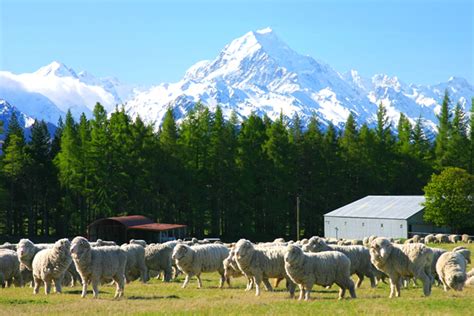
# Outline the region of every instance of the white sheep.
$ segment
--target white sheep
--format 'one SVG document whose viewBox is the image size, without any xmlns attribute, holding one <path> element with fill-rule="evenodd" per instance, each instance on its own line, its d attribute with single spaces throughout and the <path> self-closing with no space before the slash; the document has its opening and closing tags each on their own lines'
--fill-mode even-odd
<svg viewBox="0 0 474 316">
<path fill-rule="evenodd" d="M 105 241 L 101 239 L 97 239 L 96 242 L 90 243 L 91 246 L 94 247 L 114 246 L 117 246 L 116 242 L 112 241 Z"/>
<path fill-rule="evenodd" d="M 448 236 L 449 241 L 452 243 L 456 243 L 461 241 L 461 236 L 456 234 L 452 234 Z"/>
<path fill-rule="evenodd" d="M 457 252 L 446 252 L 440 256 L 436 265 L 436 270 L 439 277 L 444 287 L 444 291 L 448 291 L 448 289 L 453 289 L 461 292 L 467 279 L 466 270 L 466 261 L 464 257 L 461 253 Z"/>
<path fill-rule="evenodd" d="M 131 282 L 139 277 L 143 283 L 146 283 L 148 279 L 148 269 L 145 263 L 145 251 L 144 247 L 138 244 L 125 244 L 120 247 L 126 252 L 127 256 L 126 267 L 125 274 L 127 283 Z"/>
<path fill-rule="evenodd" d="M 470 241 L 470 236 L 467 234 L 463 234 L 461 237 L 462 242 L 467 243 L 471 242 Z"/>
<path fill-rule="evenodd" d="M 22 276 L 20 272 L 20 263 L 17 256 L 16 252 L 7 248 L 3 249 L 0 249 L 0 285 L 2 288 L 6 286 L 10 287 L 12 283 L 19 287 L 23 285 L 23 281 Z"/>
<path fill-rule="evenodd" d="M 72 260 L 70 250 L 70 241 L 67 239 L 61 239 L 56 242 L 52 248 L 39 251 L 34 257 L 32 264 L 32 268 L 34 284 L 33 294 L 37 294 L 40 286 L 43 282 L 45 286 L 45 294 L 49 295 L 51 288 L 51 283 L 53 282 L 55 287 L 56 293 L 62 293 L 61 285 L 65 274 L 71 264 Z"/>
<path fill-rule="evenodd" d="M 420 243 L 400 245 L 391 244 L 387 238 L 377 238 L 371 242 L 370 250 L 371 260 L 375 267 L 389 276 L 391 285 L 390 297 L 396 296 L 399 297 L 400 293 L 401 278 L 406 277 L 414 277 L 423 281 L 423 289 L 425 296 L 429 296 L 431 292 L 431 285 L 432 281 L 431 270 L 431 264 L 433 257 L 433 253 L 430 248 Z"/>
<path fill-rule="evenodd" d="M 289 292 L 291 297 L 294 297 L 295 285 L 288 276 L 285 271 L 284 256 L 287 248 L 282 246 L 264 247 L 263 248 L 254 246 L 250 241 L 244 239 L 240 239 L 235 246 L 235 259 L 240 270 L 248 277 L 252 278 L 254 282 L 256 290 L 256 296 L 260 296 L 260 284 L 263 281 L 266 288 L 270 291 L 272 291 L 272 287 L 268 282 L 268 278 L 286 279 Z"/>
<path fill-rule="evenodd" d="M 425 236 L 424 242 L 425 244 L 432 243 L 436 243 L 437 240 L 435 235 L 431 234 L 429 234 Z"/>
<path fill-rule="evenodd" d="M 435 236 L 437 244 L 438 243 L 448 243 L 450 242 L 449 238 L 447 234 L 443 234 L 439 233 L 441 234 L 436 234 Z"/>
<path fill-rule="evenodd" d="M 461 246 L 457 246 L 459 247 L 455 247 L 452 251 L 458 252 L 461 253 L 469 264 L 471 263 L 471 251 L 465 247 Z"/>
<path fill-rule="evenodd" d="M 116 246 L 104 247 L 92 247 L 86 239 L 82 237 L 75 237 L 71 244 L 71 252 L 73 261 L 82 279 L 82 293 L 81 297 L 85 297 L 87 293 L 87 286 L 90 281 L 92 283 L 93 295 L 96 299 L 99 293 L 98 286 L 102 279 L 112 279 L 116 284 L 116 290 L 114 298 L 123 297 L 125 282 L 125 272 L 127 256 L 125 251 Z"/>
<path fill-rule="evenodd" d="M 224 270 L 224 275 L 227 283 L 229 287 L 231 286 L 230 281 L 231 278 L 235 278 L 245 276 L 247 279 L 247 284 L 246 291 L 247 291 L 251 290 L 253 286 L 253 282 L 252 278 L 248 278 L 239 268 L 237 263 L 235 259 L 235 253 L 233 249 L 231 249 L 228 256 L 223 262 Z"/>
<path fill-rule="evenodd" d="M 163 281 L 167 282 L 171 281 L 172 277 L 173 268 L 174 262 L 172 259 L 172 255 L 174 248 L 179 242 L 174 241 L 170 241 L 162 244 L 152 244 L 148 245 L 145 249 L 145 262 L 149 270 L 157 271 L 159 273 L 164 270 Z"/>
<path fill-rule="evenodd" d="M 302 249 L 296 246 L 290 245 L 284 257 L 286 272 L 293 282 L 299 286 L 300 290 L 299 300 L 303 299 L 308 300 L 310 297 L 310 293 L 314 284 L 316 284 L 327 287 L 335 283 L 340 287 L 339 296 L 339 300 L 344 297 L 346 289 L 348 289 L 352 298 L 356 298 L 354 284 L 350 277 L 350 262 L 349 258 L 340 252 L 332 251 L 328 251 L 317 253 L 304 253 Z"/>
<path fill-rule="evenodd" d="M 437 281 L 437 285 L 439 286 L 441 282 L 436 271 L 436 264 L 440 256 L 446 252 L 447 252 L 447 250 L 440 248 L 438 248 L 430 247 L 431 251 L 432 249 L 433 257 L 431 265 L 431 269 L 432 275 L 435 281 Z"/>
<path fill-rule="evenodd" d="M 172 259 L 175 260 L 178 267 L 186 276 L 182 288 L 185 288 L 189 282 L 191 277 L 196 276 L 198 283 L 198 288 L 202 288 L 202 283 L 200 275 L 204 272 L 213 272 L 217 271 L 220 275 L 220 281 L 219 286 L 221 289 L 225 281 L 223 261 L 229 255 L 229 249 L 223 245 L 215 244 L 198 245 L 190 246 L 183 244 L 179 244 L 173 249 Z"/>
<path fill-rule="evenodd" d="M 359 280 L 356 285 L 357 288 L 359 288 L 365 276 L 370 277 L 371 286 L 374 287 L 376 286 L 376 280 L 374 274 L 374 268 L 371 263 L 369 250 L 363 246 L 343 246 L 327 245 L 321 238 L 317 237 L 312 237 L 307 244 L 303 246 L 303 250 L 311 252 L 332 251 L 338 251 L 346 255 L 351 261 L 351 274 L 356 274 Z"/>
<path fill-rule="evenodd" d="M 129 244 L 136 244 L 141 245 L 144 249 L 147 245 L 147 242 L 145 240 L 137 239 L 131 239 L 129 242 Z"/>
</svg>

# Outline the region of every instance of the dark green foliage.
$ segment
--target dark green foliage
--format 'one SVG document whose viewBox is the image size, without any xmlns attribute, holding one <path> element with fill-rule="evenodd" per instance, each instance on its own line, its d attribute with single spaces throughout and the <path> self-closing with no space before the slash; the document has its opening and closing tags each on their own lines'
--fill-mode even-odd
<svg viewBox="0 0 474 316">
<path fill-rule="evenodd" d="M 167 111 L 162 124 L 157 132 L 138 117 L 132 120 L 121 107 L 108 116 L 102 105 L 96 104 L 91 120 L 82 115 L 77 123 L 69 112 L 51 140 L 44 121 L 33 124 L 31 140 L 26 142 L 18 120 L 13 116 L 3 149 L 1 164 L 0 217 L 0 233 L 21 236 L 72 236 L 86 233 L 86 226 L 96 219 L 111 216 L 142 214 L 156 221 L 187 224 L 189 234 L 199 237 L 210 236 L 233 240 L 243 237 L 255 240 L 269 240 L 276 237 L 296 238 L 296 198 L 300 199 L 300 232 L 303 237 L 323 234 L 323 217 L 325 213 L 369 194 L 421 194 L 433 171 L 452 166 L 462 167 L 472 173 L 474 154 L 473 136 L 474 116 L 468 121 L 460 106 L 456 107 L 452 119 L 449 110 L 449 98 L 446 94 L 440 117 L 439 133 L 434 146 L 425 133 L 421 118 L 412 124 L 402 113 L 395 133 L 390 125 L 385 107 L 381 104 L 377 113 L 377 121 L 373 129 L 366 125 L 358 126 L 354 115 L 350 114 L 344 127 L 340 129 L 332 125 L 320 126 L 315 116 L 305 126 L 296 114 L 291 120 L 282 116 L 275 121 L 253 114 L 240 123 L 234 112 L 227 121 L 219 105 L 213 112 L 198 102 L 179 125 L 171 108 Z M 439 220 L 437 215 L 429 220 Z M 458 225 L 452 221 L 447 224 Z"/>
</svg>

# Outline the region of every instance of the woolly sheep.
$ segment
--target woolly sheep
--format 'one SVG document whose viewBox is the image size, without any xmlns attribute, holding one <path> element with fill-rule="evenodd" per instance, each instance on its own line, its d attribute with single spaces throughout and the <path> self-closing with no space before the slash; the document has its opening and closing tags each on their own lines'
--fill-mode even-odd
<svg viewBox="0 0 474 316">
<path fill-rule="evenodd" d="M 317 237 L 312 237 L 307 244 L 302 247 L 304 251 L 314 252 L 329 251 L 338 251 L 346 255 L 351 261 L 351 274 L 356 274 L 359 279 L 356 285 L 357 288 L 359 288 L 365 276 L 370 277 L 371 286 L 374 287 L 376 286 L 376 282 L 374 274 L 374 269 L 371 263 L 369 250 L 363 246 L 339 246 L 327 245 L 321 238 Z"/>
<path fill-rule="evenodd" d="M 135 239 L 131 239 L 129 242 L 129 244 L 136 244 L 141 245 L 144 249 L 147 245 L 147 242 L 144 240 Z"/>
<path fill-rule="evenodd" d="M 127 256 L 125 274 L 126 279 L 127 283 L 131 282 L 139 277 L 143 283 L 146 283 L 148 279 L 148 274 L 147 276 L 148 271 L 147 267 L 145 263 L 145 248 L 138 244 L 127 244 L 120 247 L 126 252 Z"/>
<path fill-rule="evenodd" d="M 440 284 L 440 280 L 437 274 L 436 269 L 436 264 L 440 256 L 446 252 L 447 252 L 447 250 L 439 248 L 434 248 L 430 247 L 431 251 L 432 249 L 433 257 L 431 265 L 431 270 L 433 278 L 438 282 L 438 287 Z"/>
<path fill-rule="evenodd" d="M 285 243 L 285 239 L 283 238 L 277 238 L 272 242 L 275 243 Z"/>
<path fill-rule="evenodd" d="M 444 234 L 436 234 L 435 236 L 437 243 L 448 243 L 450 242 L 449 239 L 448 235 Z"/>
<path fill-rule="evenodd" d="M 172 259 L 172 255 L 174 247 L 179 243 L 175 241 L 170 241 L 162 244 L 148 245 L 145 249 L 145 261 L 146 265 L 149 270 L 153 270 L 159 272 L 164 271 L 163 281 L 167 282 L 171 281 L 172 277 L 173 267 L 174 262 Z"/>
<path fill-rule="evenodd" d="M 37 294 L 41 283 L 44 283 L 45 287 L 45 294 L 49 295 L 51 288 L 51 284 L 53 281 L 55 288 L 57 294 L 62 292 L 61 286 L 64 276 L 72 261 L 70 250 L 70 241 L 67 239 L 61 239 L 56 242 L 52 248 L 39 251 L 34 257 L 32 264 L 32 268 L 34 284 L 33 294 Z"/>
<path fill-rule="evenodd" d="M 18 287 L 23 285 L 23 280 L 20 271 L 20 263 L 17 256 L 16 252 L 12 250 L 8 249 L 0 249 L 0 285 L 3 289 L 6 286 L 11 286 L 12 282 Z"/>
<path fill-rule="evenodd" d="M 81 297 L 85 297 L 87 293 L 87 286 L 90 281 L 92 283 L 93 295 L 96 299 L 99 293 L 98 286 L 102 279 L 112 279 L 116 284 L 116 291 L 114 297 L 115 299 L 124 295 L 125 272 L 127 256 L 125 251 L 116 246 L 106 247 L 101 247 L 93 248 L 85 238 L 81 237 L 75 237 L 71 244 L 71 250 L 72 258 L 77 270 L 81 276 L 83 288 Z"/>
<path fill-rule="evenodd" d="M 460 235 L 452 234 L 448 236 L 449 241 L 452 243 L 456 243 L 461 241 L 461 237 Z"/>
<path fill-rule="evenodd" d="M 462 242 L 467 243 L 469 243 L 470 239 L 470 236 L 466 234 L 463 234 L 461 238 Z"/>
<path fill-rule="evenodd" d="M 92 247 L 96 247 L 113 246 L 117 246 L 116 242 L 112 241 L 105 241 L 101 239 L 97 239 L 95 243 L 91 244 L 94 246 Z"/>
<path fill-rule="evenodd" d="M 245 276 L 245 275 L 239 268 L 237 263 L 235 259 L 235 253 L 233 249 L 231 249 L 228 256 L 223 262 L 224 270 L 224 275 L 227 283 L 230 288 L 230 279 L 238 277 Z M 247 279 L 247 284 L 246 291 L 248 291 L 252 289 L 253 285 L 253 280 L 250 278 L 246 277 Z"/>
<path fill-rule="evenodd" d="M 440 256 L 436 265 L 436 270 L 439 277 L 444 287 L 444 291 L 448 291 L 448 289 L 453 289 L 458 291 L 462 291 L 465 282 L 467 278 L 466 271 L 466 261 L 464 257 L 461 253 L 457 252 L 446 252 Z"/>
<path fill-rule="evenodd" d="M 412 236 L 412 238 L 415 243 L 419 243 L 421 238 L 419 235 L 416 234 Z"/>
<path fill-rule="evenodd" d="M 172 259 L 175 260 L 178 267 L 186 276 L 182 288 L 185 288 L 189 282 L 191 277 L 195 275 L 198 281 L 198 288 L 202 288 L 202 283 L 200 275 L 204 272 L 212 272 L 216 271 L 221 275 L 219 287 L 222 288 L 224 281 L 225 281 L 223 261 L 229 255 L 229 249 L 222 245 L 215 244 L 188 246 L 183 244 L 179 244 L 173 249 Z"/>
<path fill-rule="evenodd" d="M 461 246 L 457 246 L 459 247 L 455 247 L 452 251 L 458 252 L 461 253 L 469 264 L 471 263 L 471 251 L 465 247 Z"/>
<path fill-rule="evenodd" d="M 429 235 L 425 236 L 425 241 L 424 239 L 425 243 L 424 241 L 425 244 L 431 243 L 435 243 L 437 240 L 435 236 L 436 235 L 431 234 L 427 234 Z"/>
<path fill-rule="evenodd" d="M 404 242 L 404 244 L 411 244 L 415 243 L 415 240 L 412 238 L 408 238 L 410 239 L 406 239 Z"/>
<path fill-rule="evenodd" d="M 339 296 L 339 300 L 344 297 L 346 289 L 349 289 L 352 298 L 356 298 L 354 284 L 350 277 L 350 262 L 349 258 L 340 252 L 334 251 L 328 251 L 317 253 L 304 253 L 302 249 L 291 244 L 287 249 L 284 259 L 286 272 L 293 282 L 299 286 L 300 290 L 299 300 L 305 299 L 309 300 L 311 291 L 314 284 L 325 286 L 331 286 L 334 282 L 340 287 Z"/>
<path fill-rule="evenodd" d="M 390 298 L 395 295 L 399 298 L 400 294 L 401 277 L 414 277 L 423 281 L 423 290 L 425 296 L 429 296 L 431 292 L 431 285 L 432 281 L 431 270 L 431 262 L 433 258 L 433 253 L 430 248 L 420 243 L 400 245 L 393 245 L 388 239 L 380 237 L 372 241 L 370 248 L 371 261 L 377 269 L 385 273 L 389 276 L 391 285 Z"/>
<path fill-rule="evenodd" d="M 260 296 L 260 285 L 263 280 L 269 291 L 272 291 L 272 286 L 264 281 L 269 278 L 285 278 L 287 282 L 287 286 L 291 297 L 294 297 L 295 285 L 288 276 L 285 271 L 284 256 L 287 248 L 282 246 L 266 247 L 262 248 L 256 247 L 249 241 L 241 238 L 237 243 L 235 247 L 235 258 L 239 268 L 248 277 L 253 278 L 256 290 L 256 296 Z"/>
<path fill-rule="evenodd" d="M 6 242 L 2 245 L 0 245 L 0 250 L 5 249 L 16 251 L 16 245 L 14 244 L 8 243 L 10 242 Z"/>
</svg>

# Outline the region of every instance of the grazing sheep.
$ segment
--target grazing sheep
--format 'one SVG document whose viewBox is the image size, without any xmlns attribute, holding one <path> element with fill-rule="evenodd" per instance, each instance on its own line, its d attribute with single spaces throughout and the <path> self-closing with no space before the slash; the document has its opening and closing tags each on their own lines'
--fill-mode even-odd
<svg viewBox="0 0 474 316">
<path fill-rule="evenodd" d="M 328 251 L 317 253 L 304 253 L 302 249 L 296 246 L 290 245 L 284 257 L 286 272 L 293 282 L 299 286 L 300 290 L 299 300 L 305 299 L 309 300 L 311 291 L 314 284 L 316 284 L 327 287 L 335 283 L 340 287 L 339 296 L 339 300 L 344 297 L 346 289 L 349 289 L 352 298 L 356 298 L 354 284 L 350 277 L 350 262 L 349 258 L 340 252 L 334 251 Z"/>
<path fill-rule="evenodd" d="M 224 275 L 227 283 L 229 287 L 231 287 L 230 280 L 232 278 L 240 277 L 245 275 L 239 268 L 237 263 L 235 260 L 235 253 L 232 249 L 229 253 L 228 257 L 223 261 L 224 271 Z M 253 285 L 253 281 L 252 279 L 247 277 L 247 284 L 246 291 L 248 291 L 252 289 Z"/>
<path fill-rule="evenodd" d="M 127 244 L 120 247 L 126 252 L 127 256 L 125 275 L 127 283 L 131 282 L 139 277 L 143 283 L 146 283 L 148 279 L 148 274 L 147 276 L 148 271 L 147 267 L 145 263 L 145 248 L 138 244 Z"/>
<path fill-rule="evenodd" d="M 278 238 L 274 239 L 273 243 L 285 243 L 285 239 L 283 238 Z"/>
<path fill-rule="evenodd" d="M 425 237 L 424 243 L 426 244 L 431 243 L 435 243 L 437 240 L 435 236 L 436 235 L 430 234 L 429 234 L 426 236 Z"/>
<path fill-rule="evenodd" d="M 287 287 L 292 298 L 294 295 L 295 285 L 288 276 L 285 271 L 284 256 L 287 248 L 282 246 L 266 247 L 255 247 L 249 240 L 242 239 L 237 242 L 235 249 L 235 258 L 239 268 L 248 277 L 253 278 L 256 290 L 256 296 L 260 296 L 260 285 L 262 280 L 270 292 L 273 290 L 271 286 L 268 282 L 264 282 L 270 278 L 285 278 L 287 282 Z"/>
<path fill-rule="evenodd" d="M 363 245 L 363 241 L 358 239 L 355 239 L 351 240 L 351 245 Z"/>
<path fill-rule="evenodd" d="M 12 250 L 8 249 L 0 249 L 0 285 L 3 289 L 6 286 L 10 287 L 12 283 L 19 287 L 23 285 L 23 281 L 22 276 L 20 272 L 20 263 L 17 256 L 16 252 Z"/>
<path fill-rule="evenodd" d="M 41 283 L 44 283 L 45 287 L 45 294 L 48 295 L 51 289 L 51 283 L 53 282 L 55 287 L 56 293 L 61 293 L 61 287 L 64 276 L 72 261 L 70 250 L 70 241 L 67 239 L 61 239 L 56 242 L 52 248 L 39 251 L 34 257 L 32 264 L 32 268 L 34 284 L 33 294 L 38 294 Z"/>
<path fill-rule="evenodd" d="M 444 291 L 448 291 L 448 289 L 453 289 L 458 291 L 462 291 L 467 278 L 466 271 L 466 261 L 464 257 L 461 253 L 457 252 L 446 252 L 440 256 L 436 265 L 436 270 L 439 277 L 444 287 Z"/>
<path fill-rule="evenodd" d="M 435 281 L 437 281 L 437 285 L 439 286 L 441 282 L 436 271 L 436 264 L 440 256 L 446 252 L 447 252 L 447 250 L 439 248 L 432 248 L 430 247 L 433 253 L 433 257 L 431 265 L 431 269 L 432 275 Z"/>
<path fill-rule="evenodd" d="M 365 276 L 370 277 L 371 286 L 374 287 L 376 286 L 376 282 L 374 274 L 373 267 L 370 260 L 370 255 L 369 251 L 366 247 L 362 246 L 339 246 L 327 245 L 321 238 L 317 237 L 312 237 L 307 244 L 303 246 L 303 250 L 310 252 L 333 251 L 338 251 L 346 255 L 351 261 L 351 274 L 356 274 L 359 280 L 356 285 L 357 288 L 359 288 Z"/>
<path fill-rule="evenodd" d="M 412 238 L 408 239 L 406 239 L 404 243 L 405 244 L 411 244 L 415 243 L 414 239 Z"/>
<path fill-rule="evenodd" d="M 463 234 L 461 238 L 462 242 L 467 243 L 471 242 L 470 241 L 470 236 L 466 234 Z"/>
<path fill-rule="evenodd" d="M 432 281 L 431 270 L 431 263 L 433 258 L 433 254 L 432 250 L 424 245 L 419 243 L 402 245 L 402 246 L 392 244 L 387 238 L 377 238 L 371 242 L 370 250 L 371 260 L 375 267 L 389 276 L 391 284 L 390 299 L 395 295 L 398 297 L 400 296 L 400 285 L 403 277 L 414 277 L 423 281 L 423 290 L 425 296 L 429 296 L 431 292 L 431 285 Z"/>
<path fill-rule="evenodd" d="M 461 253 L 469 264 L 471 263 L 471 254 L 470 250 L 465 247 L 461 246 L 457 246 L 459 247 L 455 247 L 452 251 L 458 252 Z"/>
<path fill-rule="evenodd" d="M 395 239 L 393 243 L 396 244 L 402 244 L 402 240 L 400 239 L 396 239 L 396 241 Z"/>
<path fill-rule="evenodd" d="M 75 237 L 71 244 L 71 250 L 72 258 L 77 270 L 81 276 L 83 288 L 81 297 L 85 297 L 87 293 L 87 286 L 90 281 L 92 284 L 94 298 L 97 298 L 99 293 L 98 286 L 102 279 L 112 279 L 116 284 L 116 291 L 114 297 L 115 299 L 124 295 L 125 272 L 127 257 L 126 251 L 117 246 L 111 247 L 101 247 L 93 248 L 85 238 L 81 237 Z"/>
<path fill-rule="evenodd" d="M 174 241 L 170 241 L 162 244 L 148 245 L 145 249 L 145 261 L 146 265 L 149 270 L 157 271 L 159 273 L 164 270 L 163 279 L 164 282 L 169 282 L 172 278 L 174 261 L 172 259 L 172 254 L 174 249 L 178 242 Z"/>
<path fill-rule="evenodd" d="M 183 244 L 179 244 L 173 249 L 172 259 L 175 260 L 178 267 L 186 276 L 185 280 L 181 288 L 185 288 L 189 282 L 191 277 L 195 275 L 198 281 L 198 288 L 202 288 L 202 283 L 200 275 L 204 272 L 212 272 L 216 271 L 221 275 L 219 286 L 221 289 L 225 280 L 223 263 L 224 259 L 228 257 L 229 253 L 229 249 L 222 245 L 215 244 L 188 246 Z"/>
<path fill-rule="evenodd" d="M 415 234 L 411 239 L 415 242 L 413 243 L 419 243 L 421 238 L 419 235 Z"/>
<path fill-rule="evenodd" d="M 16 245 L 14 244 L 8 243 L 10 242 L 6 242 L 2 245 L 0 245 L 0 250 L 5 249 L 16 251 Z"/>
<path fill-rule="evenodd" d="M 450 243 L 449 238 L 447 234 L 437 234 L 435 235 L 437 243 Z"/>
<path fill-rule="evenodd" d="M 461 237 L 460 235 L 452 234 L 448 236 L 449 241 L 452 243 L 456 243 L 461 241 Z"/>
</svg>

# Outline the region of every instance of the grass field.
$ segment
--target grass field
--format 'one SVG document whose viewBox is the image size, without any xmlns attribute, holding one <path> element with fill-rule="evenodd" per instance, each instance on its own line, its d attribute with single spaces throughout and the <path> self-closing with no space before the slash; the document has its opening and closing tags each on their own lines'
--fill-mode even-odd
<svg viewBox="0 0 474 316">
<path fill-rule="evenodd" d="M 0 314 L 13 316 L 26 314 L 33 315 L 75 314 L 79 315 L 136 314 L 142 315 L 163 314 L 262 315 L 287 314 L 358 315 L 362 314 L 393 315 L 474 315 L 474 288 L 467 288 L 462 292 L 444 292 L 441 287 L 433 287 L 432 295 L 428 298 L 422 297 L 422 289 L 413 287 L 402 289 L 401 298 L 388 299 L 389 286 L 381 283 L 376 289 L 371 289 L 369 279 L 365 280 L 361 288 L 357 290 L 358 299 L 337 300 L 338 287 L 334 286 L 328 290 L 315 285 L 311 302 L 300 302 L 290 298 L 287 292 L 283 291 L 284 281 L 275 292 L 262 292 L 261 297 L 255 297 L 253 292 L 244 292 L 245 282 L 242 278 L 233 280 L 233 288 L 218 289 L 218 274 L 205 274 L 203 278 L 203 289 L 197 289 L 196 279 L 192 280 L 187 289 L 181 289 L 182 277 L 168 284 L 153 279 L 148 285 L 135 282 L 125 287 L 125 297 L 119 300 L 113 300 L 114 286 L 101 286 L 99 299 L 93 299 L 91 293 L 83 300 L 80 296 L 81 287 L 64 288 L 64 294 L 52 294 L 46 297 L 42 288 L 40 294 L 34 296 L 30 287 L 0 289 Z M 474 245 L 469 244 L 470 251 L 474 254 Z M 454 245 L 441 245 L 441 247 L 449 249 Z"/>
</svg>

